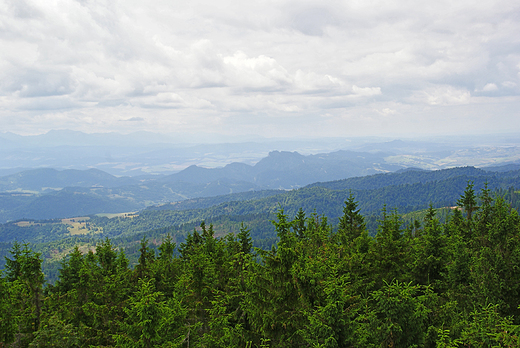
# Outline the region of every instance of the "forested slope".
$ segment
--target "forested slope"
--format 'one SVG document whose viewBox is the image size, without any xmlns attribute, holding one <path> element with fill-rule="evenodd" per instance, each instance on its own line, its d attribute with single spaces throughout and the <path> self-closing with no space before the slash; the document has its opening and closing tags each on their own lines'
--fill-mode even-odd
<svg viewBox="0 0 520 348">
<path fill-rule="evenodd" d="M 269 191 L 251 192 L 206 198 L 199 198 L 152 208 L 141 211 L 137 214 L 123 214 L 113 217 L 88 216 L 88 222 L 76 227 L 69 222 L 60 219 L 40 221 L 14 222 L 0 225 L 0 270 L 4 265 L 4 256 L 14 241 L 31 242 L 44 257 L 48 280 L 55 281 L 59 257 L 71 251 L 73 243 L 80 243 L 85 248 L 93 246 L 101 238 L 110 237 L 119 248 L 127 249 L 131 264 L 137 262 L 135 247 L 144 234 L 152 237 L 151 245 L 155 248 L 168 232 L 177 243 L 184 242 L 187 234 L 202 222 L 213 223 L 216 236 L 239 232 L 241 222 L 246 222 L 256 246 L 269 250 L 277 240 L 274 226 L 268 222 L 274 219 L 278 210 L 283 207 L 289 216 L 294 216 L 300 208 L 308 215 L 314 212 L 327 217 L 330 224 L 335 227 L 342 213 L 342 205 L 351 192 L 358 198 L 360 211 L 365 217 L 368 232 L 373 237 L 377 231 L 377 221 L 385 205 L 388 212 L 396 209 L 401 214 L 427 209 L 430 202 L 434 208 L 453 207 L 469 181 L 473 182 L 475 189 L 480 190 L 487 181 L 493 195 L 502 196 L 516 208 L 520 208 L 520 201 L 514 187 L 520 187 L 518 171 L 499 173 L 487 172 L 470 167 L 430 172 L 425 171 L 396 173 L 348 179 L 339 182 L 323 183 L 292 191 Z M 449 214 L 449 209 L 442 209 L 442 222 Z M 379 187 L 378 180 L 394 185 Z M 405 218 L 407 224 L 413 220 L 414 213 Z M 400 184 L 407 181 L 412 183 Z"/>
<path fill-rule="evenodd" d="M 141 240 L 137 265 L 131 269 L 126 255 L 108 239 L 98 242 L 95 251 L 82 252 L 77 248 L 62 264 L 58 281 L 44 290 L 40 256 L 27 245 L 15 244 L 11 251 L 5 272 L 0 279 L 0 342 L 19 347 L 283 347 L 518 347 L 520 343 L 520 217 L 501 197 L 494 198 L 489 188 L 476 192 L 470 183 L 456 202 L 461 209 L 455 209 L 448 222 L 440 223 L 433 208 L 429 208 L 424 219 L 404 228 L 397 213 L 383 209 L 375 238 L 368 235 L 365 221 L 354 196 L 350 195 L 339 208 L 342 212 L 337 229 L 333 229 L 326 218 L 300 210 L 293 216 L 280 209 L 273 224 L 278 238 L 277 247 L 267 251 L 253 249 L 249 231 L 244 225 L 238 233 L 217 237 L 213 225 L 203 224 L 179 245 L 166 235 L 156 253 L 145 238 Z"/>
<path fill-rule="evenodd" d="M 385 204 L 389 210 L 396 208 L 400 213 L 404 213 L 427 208 L 430 202 L 435 207 L 455 206 L 457 200 L 469 181 L 473 182 L 475 189 L 480 191 L 487 182 L 489 190 L 506 190 L 512 187 L 520 187 L 520 176 L 518 171 L 498 174 L 470 167 L 429 172 L 409 172 L 378 175 L 349 179 L 337 182 L 315 184 L 296 190 L 288 191 L 258 199 L 232 201 L 234 194 L 225 197 L 231 200 L 220 203 L 219 198 L 202 198 L 195 201 L 191 200 L 186 203 L 181 202 L 174 205 L 168 204 L 144 210 L 135 218 L 130 221 L 124 219 L 99 221 L 104 227 L 106 232 L 113 236 L 123 233 L 130 234 L 138 230 L 140 232 L 170 225 L 178 225 L 189 222 L 213 219 L 222 216 L 238 216 L 263 213 L 274 214 L 282 206 L 289 215 L 294 215 L 301 208 L 308 214 L 315 212 L 328 217 L 333 222 L 342 214 L 341 206 L 351 191 L 359 200 L 359 210 L 366 215 L 378 214 Z M 204 209 L 192 209 L 195 207 L 204 207 Z"/>
</svg>

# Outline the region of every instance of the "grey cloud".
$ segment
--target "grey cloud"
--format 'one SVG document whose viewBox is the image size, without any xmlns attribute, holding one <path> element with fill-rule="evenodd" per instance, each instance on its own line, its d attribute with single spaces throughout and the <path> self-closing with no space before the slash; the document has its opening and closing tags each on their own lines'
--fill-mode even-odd
<svg viewBox="0 0 520 348">
<path fill-rule="evenodd" d="M 43 97 L 37 97 L 22 99 L 15 104 L 17 104 L 16 109 L 20 110 L 41 111 L 57 111 L 67 109 L 81 108 L 84 106 L 79 103 L 66 96 L 47 96 Z"/>
<path fill-rule="evenodd" d="M 26 19 L 42 17 L 42 13 L 36 7 L 32 6 L 25 0 L 7 0 L 7 5 L 12 14 L 16 17 Z"/>
<path fill-rule="evenodd" d="M 337 24 L 337 20 L 333 12 L 331 12 L 328 8 L 322 7 L 310 7 L 312 8 L 303 9 L 295 12 L 291 17 L 291 24 L 294 28 L 303 33 L 307 35 L 311 35 L 318 36 L 323 35 L 323 31 L 326 26 Z"/>
<path fill-rule="evenodd" d="M 378 127 L 377 120 L 381 117 L 400 119 L 394 124 L 405 124 L 409 109 L 420 115 L 421 108 L 463 108 L 482 113 L 494 98 L 503 105 L 504 112 L 517 115 L 513 106 L 520 96 L 520 24 L 517 20 L 520 6 L 509 1 L 457 2 L 440 1 L 419 6 L 415 3 L 401 1 L 349 2 L 330 0 L 316 1 L 198 1 L 175 4 L 161 0 L 132 3 L 63 0 L 60 4 L 26 1 L 9 1 L 9 13 L 0 13 L 0 46 L 7 48 L 0 53 L 0 108 L 8 113 L 29 110 L 28 118 L 39 110 L 44 115 L 55 113 L 56 128 L 63 119 L 78 127 L 110 127 L 120 120 L 131 120 L 123 126 L 129 128 L 143 119 L 168 127 L 183 127 L 191 129 L 217 123 L 225 128 L 236 114 L 253 115 L 272 114 L 270 127 L 276 128 L 276 119 L 305 117 L 306 121 L 327 113 L 328 132 L 337 132 L 334 122 L 339 124 L 349 117 L 351 124 Z M 41 127 L 53 127 L 47 119 L 41 118 Z"/>
<path fill-rule="evenodd" d="M 70 94 L 74 89 L 73 83 L 66 73 L 47 71 L 48 72 L 30 70 L 22 73 L 18 80 L 11 86 L 11 90 L 21 98 L 32 97 L 58 96 L 63 95 Z"/>
</svg>

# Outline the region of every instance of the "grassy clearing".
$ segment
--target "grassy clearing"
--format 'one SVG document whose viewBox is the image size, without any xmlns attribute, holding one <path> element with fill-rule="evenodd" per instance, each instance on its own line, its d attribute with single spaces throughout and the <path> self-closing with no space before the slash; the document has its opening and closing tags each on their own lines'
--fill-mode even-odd
<svg viewBox="0 0 520 348">
<path fill-rule="evenodd" d="M 85 235 L 91 233 L 102 233 L 103 231 L 102 227 L 99 227 L 89 222 L 90 217 L 76 217 L 74 218 L 63 219 L 60 221 L 64 224 L 69 225 L 67 229 L 71 235 Z"/>
<path fill-rule="evenodd" d="M 19 221 L 14 224 L 20 227 L 25 227 L 38 226 L 45 225 L 42 223 L 37 223 L 33 221 Z"/>
<path fill-rule="evenodd" d="M 93 233 L 96 234 L 103 232 L 103 228 L 95 225 L 89 221 L 91 217 L 76 217 L 74 218 L 70 218 L 62 219 L 57 222 L 49 222 L 27 221 L 19 221 L 14 224 L 20 227 L 28 227 L 41 226 L 53 224 L 60 224 L 67 225 L 67 229 L 71 236 L 80 235 L 85 235 Z"/>
</svg>

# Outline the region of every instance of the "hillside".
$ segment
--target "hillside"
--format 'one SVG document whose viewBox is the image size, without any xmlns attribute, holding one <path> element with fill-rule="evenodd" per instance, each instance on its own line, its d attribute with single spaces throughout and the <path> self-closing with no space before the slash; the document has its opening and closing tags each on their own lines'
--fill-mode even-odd
<svg viewBox="0 0 520 348">
<path fill-rule="evenodd" d="M 113 187 L 136 184 L 140 182 L 138 178 L 124 177 L 116 177 L 98 169 L 78 170 L 58 170 L 50 168 L 42 168 L 23 171 L 13 174 L 0 177 L 0 192 L 13 191 L 29 191 L 44 192 L 50 190 L 58 190 L 67 187 Z"/>
<path fill-rule="evenodd" d="M 129 218 L 123 216 L 112 218 L 92 216 L 91 223 L 103 229 L 103 234 L 99 235 L 114 238 L 120 236 L 129 236 L 153 230 L 178 226 L 181 236 L 186 232 L 181 226 L 186 224 L 199 223 L 203 220 L 215 222 L 221 221 L 227 227 L 236 231 L 241 219 L 257 221 L 256 216 L 273 216 L 282 206 L 289 216 L 295 216 L 301 207 L 308 216 L 314 212 L 328 217 L 331 224 L 336 224 L 342 213 L 342 205 L 351 192 L 359 203 L 360 213 L 370 216 L 377 216 L 385 205 L 387 210 L 396 209 L 402 214 L 427 208 L 430 203 L 435 207 L 454 206 L 470 180 L 474 184 L 474 188 L 478 193 L 487 182 L 489 189 L 507 192 L 511 187 L 520 188 L 520 176 L 518 171 L 502 172 L 490 172 L 470 167 L 432 171 L 409 171 L 354 178 L 334 182 L 316 183 L 300 189 L 287 191 L 270 191 L 248 192 L 211 197 L 193 199 L 150 207 Z M 265 229 L 259 228 L 251 223 L 252 234 L 255 239 L 273 238 L 272 228 Z M 5 237 L 13 234 L 0 233 L 0 241 L 9 242 L 14 239 Z M 13 224 L 4 224 L 1 229 L 10 230 Z M 72 197 L 82 197 L 75 190 Z M 135 211 L 131 205 L 127 211 Z M 52 201 L 48 201 L 46 205 L 53 205 Z M 78 204 L 75 209 L 80 209 L 82 205 Z M 104 206 L 100 200 L 99 209 Z M 230 217 L 235 222 L 229 223 Z M 372 234 L 376 230 L 370 229 Z"/>
<path fill-rule="evenodd" d="M 384 154 L 374 154 L 345 151 L 338 151 L 333 153 L 304 156 L 296 152 L 274 151 L 253 166 L 242 163 L 232 163 L 220 168 L 204 168 L 193 165 L 173 175 L 163 176 L 117 177 L 96 169 L 60 171 L 48 168 L 28 170 L 0 177 L 0 222 L 22 219 L 43 219 L 60 218 L 108 212 L 115 213 L 142 209 L 149 206 L 202 197 L 212 197 L 244 192 L 254 192 L 273 189 L 287 190 L 301 187 L 316 181 L 331 180 L 398 169 L 399 166 L 385 164 Z M 260 193 L 255 197 L 262 197 L 266 194 Z"/>
<path fill-rule="evenodd" d="M 430 203 L 437 208 L 454 206 L 470 180 L 474 183 L 475 192 L 480 192 L 486 182 L 494 192 L 506 198 L 516 209 L 520 209 L 520 177 L 518 171 L 502 172 L 489 172 L 470 167 L 427 172 L 410 170 L 400 172 L 374 175 L 331 182 L 316 183 L 300 189 L 288 191 L 274 190 L 241 193 L 192 199 L 150 207 L 132 214 L 87 215 L 88 223 L 73 227 L 68 219 L 40 220 L 23 220 L 0 225 L 0 269 L 3 265 L 4 258 L 14 241 L 31 242 L 45 258 L 45 268 L 50 279 L 56 279 L 59 265 L 57 255 L 66 255 L 76 243 L 86 248 L 94 246 L 101 238 L 110 237 L 119 248 L 126 249 L 132 262 L 136 262 L 138 249 L 134 248 L 144 236 L 159 242 L 166 234 L 170 234 L 176 243 L 184 242 L 188 233 L 199 228 L 201 221 L 214 225 L 216 235 L 222 236 L 228 233 L 239 233 L 242 223 L 248 227 L 256 247 L 268 250 L 276 243 L 275 229 L 271 222 L 281 207 L 291 217 L 295 217 L 301 207 L 307 216 L 317 214 L 326 216 L 329 224 L 334 227 L 343 213 L 344 203 L 351 193 L 359 203 L 360 213 L 365 214 L 368 233 L 373 236 L 377 233 L 378 219 L 384 206 L 387 212 L 397 209 L 399 214 L 406 214 L 402 222 L 413 223 L 413 217 L 425 215 L 415 212 L 426 209 Z M 59 196 L 65 192 L 73 197 L 85 198 L 76 189 L 57 192 L 52 196 L 43 196 L 42 199 L 51 199 L 44 204 L 59 209 Z M 439 209 L 443 221 L 451 215 L 450 209 Z M 106 202 L 100 201 L 95 203 L 99 210 Z M 126 212 L 138 210 L 128 205 Z M 82 209 L 80 201 L 73 209 Z M 11 200 L 23 198 L 16 196 Z M 80 216 L 89 214 L 76 214 Z"/>
<path fill-rule="evenodd" d="M 439 219 L 452 209 L 432 209 L 408 214 L 413 223 L 404 226 L 397 212 L 384 211 L 377 223 L 377 233 L 372 237 L 366 232 L 367 217 L 360 213 L 354 196 L 347 197 L 337 226 L 330 225 L 325 217 L 299 213 L 293 218 L 280 208 L 274 218 L 259 214 L 246 222 L 273 226 L 272 238 L 259 246 L 247 225 L 241 225 L 236 232 L 221 218 L 218 224 L 192 222 L 177 228 L 167 228 L 109 239 L 93 239 L 100 229 L 93 224 L 103 221 L 88 217 L 60 221 L 76 233 L 93 232 L 35 248 L 26 244 L 0 245 L 0 251 L 9 251 L 4 275 L 0 276 L 0 300 L 0 340 L 9 343 L 22 336 L 29 346 L 78 346 L 129 347 L 182 346 L 189 336 L 190 346 L 235 347 L 265 347 L 266 341 L 271 346 L 291 348 L 321 346 L 369 347 L 518 347 L 520 343 L 520 309 L 517 302 L 520 289 L 520 270 L 517 266 L 520 259 L 520 217 L 503 198 L 492 196 L 490 190 L 477 194 L 470 183 L 457 199 L 464 203 L 446 222 Z M 119 216 L 134 223 L 148 213 Z M 239 217 L 228 216 L 227 223 L 234 223 Z M 54 283 L 45 285 L 44 278 L 52 279 Z M 330 189 L 311 187 L 312 192 Z M 54 225 L 58 221 L 47 221 L 40 224 Z M 458 177 L 443 180 L 448 183 Z"/>
<path fill-rule="evenodd" d="M 296 152 L 274 151 L 253 166 L 239 163 L 233 163 L 221 168 L 204 168 L 192 166 L 176 174 L 168 176 L 160 181 L 167 182 L 180 182 L 203 183 L 225 178 L 253 183 L 264 189 L 287 189 L 298 188 L 319 181 L 327 181 L 392 171 L 402 168 L 402 166 L 387 164 L 384 158 L 389 155 L 381 152 L 374 154 L 366 152 L 339 151 L 331 153 L 304 156 Z"/>
</svg>

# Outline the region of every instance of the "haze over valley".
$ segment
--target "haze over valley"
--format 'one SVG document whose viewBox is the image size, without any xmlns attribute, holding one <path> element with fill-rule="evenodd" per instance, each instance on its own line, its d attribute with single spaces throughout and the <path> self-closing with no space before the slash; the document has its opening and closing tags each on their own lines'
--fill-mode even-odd
<svg viewBox="0 0 520 348">
<path fill-rule="evenodd" d="M 515 135 L 505 135 L 481 137 L 450 137 L 426 139 L 350 138 L 326 138 L 310 140 L 260 139 L 254 142 L 213 144 L 177 143 L 174 138 L 154 133 L 120 134 L 91 134 L 67 131 L 55 131 L 39 136 L 21 136 L 4 133 L 0 137 L 4 146 L 0 152 L 2 166 L 0 170 L 0 222 L 24 218 L 35 219 L 66 218 L 101 213 L 119 213 L 139 210 L 151 206 L 195 198 L 219 196 L 243 192 L 256 192 L 264 190 L 293 190 L 315 183 L 400 171 L 410 168 L 425 170 L 437 170 L 457 167 L 472 166 L 494 171 L 514 170 L 520 168 L 520 142 Z"/>
</svg>

